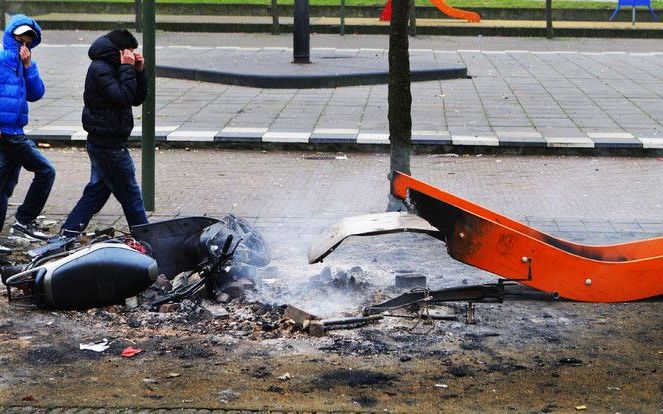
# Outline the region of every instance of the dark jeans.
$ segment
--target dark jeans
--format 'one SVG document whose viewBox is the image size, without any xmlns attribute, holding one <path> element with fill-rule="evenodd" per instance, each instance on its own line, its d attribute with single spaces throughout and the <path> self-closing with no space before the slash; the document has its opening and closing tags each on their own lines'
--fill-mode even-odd
<svg viewBox="0 0 663 414">
<path fill-rule="evenodd" d="M 1 134 L 0 139 L 0 231 L 2 227 L 7 213 L 8 200 L 12 195 L 18 180 L 21 167 L 35 174 L 23 203 L 16 211 L 16 219 L 22 223 L 32 222 L 41 213 L 48 198 L 55 179 L 55 169 L 51 162 L 42 154 L 32 140 L 28 139 L 23 135 L 9 135 Z"/>
<path fill-rule="evenodd" d="M 84 231 L 92 217 L 102 209 L 112 193 L 120 203 L 128 223 L 131 226 L 148 223 L 141 191 L 136 181 L 134 165 L 128 149 L 124 145 L 108 148 L 97 146 L 88 142 L 87 150 L 91 163 L 91 174 L 89 183 L 85 187 L 83 195 L 67 218 L 62 227 L 63 232 L 69 231 L 80 232 Z"/>
</svg>

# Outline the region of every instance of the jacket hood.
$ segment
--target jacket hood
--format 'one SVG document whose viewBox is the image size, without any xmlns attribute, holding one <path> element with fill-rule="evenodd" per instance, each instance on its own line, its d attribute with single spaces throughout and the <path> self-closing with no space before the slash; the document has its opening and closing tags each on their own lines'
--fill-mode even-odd
<svg viewBox="0 0 663 414">
<path fill-rule="evenodd" d="M 35 20 L 23 14 L 16 14 L 10 20 L 5 29 L 3 39 L 3 46 L 5 50 L 18 50 L 20 45 L 14 38 L 13 31 L 18 27 L 24 25 L 28 25 L 36 32 L 37 36 L 31 43 L 29 47 L 31 49 L 40 44 L 41 40 L 41 28 Z"/>
<path fill-rule="evenodd" d="M 120 65 L 120 59 L 119 48 L 112 43 L 105 35 L 103 35 L 95 40 L 90 47 L 88 51 L 88 55 L 91 60 L 103 60 L 111 64 Z"/>
</svg>

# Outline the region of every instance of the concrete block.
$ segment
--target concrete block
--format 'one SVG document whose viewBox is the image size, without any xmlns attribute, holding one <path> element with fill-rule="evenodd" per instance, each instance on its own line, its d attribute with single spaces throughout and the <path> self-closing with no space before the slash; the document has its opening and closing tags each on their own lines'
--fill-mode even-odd
<svg viewBox="0 0 663 414">
<path fill-rule="evenodd" d="M 404 274 L 397 274 L 395 277 L 395 285 L 397 288 L 410 289 L 420 287 L 426 287 L 426 276 L 416 273 L 406 273 Z"/>
</svg>

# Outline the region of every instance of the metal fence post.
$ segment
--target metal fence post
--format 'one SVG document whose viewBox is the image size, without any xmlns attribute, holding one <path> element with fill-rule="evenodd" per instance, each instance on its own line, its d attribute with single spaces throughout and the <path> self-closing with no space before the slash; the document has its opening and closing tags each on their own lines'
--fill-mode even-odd
<svg viewBox="0 0 663 414">
<path fill-rule="evenodd" d="M 553 39 L 553 32 L 552 11 L 552 0 L 546 0 L 546 37 L 549 39 Z"/>
<path fill-rule="evenodd" d="M 7 13 L 6 6 L 6 0 L 0 0 L 0 24 L 3 30 L 4 30 L 6 23 L 6 11 Z"/>
<path fill-rule="evenodd" d="M 138 33 L 142 32 L 142 1 L 140 0 L 135 0 L 134 4 L 135 8 L 135 29 Z"/>
<path fill-rule="evenodd" d="M 632 25 L 634 26 L 636 23 L 636 9 L 635 5 L 633 6 L 632 7 Z"/>
<path fill-rule="evenodd" d="M 280 32 L 279 21 L 278 7 L 277 0 L 271 0 L 271 4 L 272 24 L 272 34 L 277 36 Z"/>
<path fill-rule="evenodd" d="M 309 0 L 295 0 L 293 30 L 293 63 L 310 63 L 310 30 L 309 7 Z"/>
<path fill-rule="evenodd" d="M 408 31 L 409 35 L 415 37 L 417 36 L 416 17 L 416 11 L 415 0 L 409 0 L 408 8 L 409 20 L 409 24 Z"/>
<path fill-rule="evenodd" d="M 345 27 L 346 7 L 346 2 L 345 0 L 341 0 L 340 5 L 340 35 L 344 36 L 345 32 Z"/>
<path fill-rule="evenodd" d="M 143 104 L 142 141 L 142 189 L 146 211 L 155 211 L 155 98 L 156 94 L 155 87 L 155 32 L 156 28 L 155 15 L 155 0 L 143 0 L 143 48 L 145 60 L 145 69 L 148 82 L 148 94 Z"/>
</svg>

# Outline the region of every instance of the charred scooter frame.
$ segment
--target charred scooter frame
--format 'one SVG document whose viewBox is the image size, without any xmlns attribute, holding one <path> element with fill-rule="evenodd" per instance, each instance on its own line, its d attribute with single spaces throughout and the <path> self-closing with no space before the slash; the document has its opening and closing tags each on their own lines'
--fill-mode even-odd
<svg viewBox="0 0 663 414">
<path fill-rule="evenodd" d="M 131 227 L 131 233 L 115 237 L 115 230 L 111 228 L 73 237 L 55 237 L 45 245 L 27 252 L 31 262 L 24 265 L 3 267 L 0 271 L 8 290 L 10 303 L 19 305 L 55 309 L 84 309 L 122 303 L 127 298 L 135 296 L 148 288 L 160 273 L 171 279 L 181 272 L 197 273 L 202 277 L 200 282 L 172 293 L 160 303 L 183 298 L 205 285 L 210 294 L 234 278 L 243 276 L 253 268 L 265 266 L 270 260 L 269 248 L 258 232 L 244 220 L 231 214 L 219 219 L 204 217 L 185 217 Z"/>
</svg>

